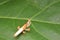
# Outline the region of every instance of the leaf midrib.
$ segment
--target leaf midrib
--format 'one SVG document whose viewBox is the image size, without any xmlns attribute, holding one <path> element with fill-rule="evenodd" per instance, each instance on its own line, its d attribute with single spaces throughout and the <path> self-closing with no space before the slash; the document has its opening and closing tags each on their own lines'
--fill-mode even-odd
<svg viewBox="0 0 60 40">
<path fill-rule="evenodd" d="M 35 19 L 31 19 L 31 21 L 37 22 L 41 23 L 40 22 L 44 23 L 53 24 L 57 24 L 58 25 L 59 24 L 60 26 L 60 23 L 57 23 L 49 21 L 39 20 Z M 20 20 L 27 20 L 31 18 L 23 18 L 11 17 L 0 16 L 0 20 L 1 18 L 6 19 L 14 19 L 17 20 L 15 19 Z"/>
</svg>

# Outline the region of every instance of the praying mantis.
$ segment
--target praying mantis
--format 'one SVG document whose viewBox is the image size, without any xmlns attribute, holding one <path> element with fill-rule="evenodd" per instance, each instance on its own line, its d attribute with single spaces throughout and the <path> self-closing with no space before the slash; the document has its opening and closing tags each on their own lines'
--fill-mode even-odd
<svg viewBox="0 0 60 40">
<path fill-rule="evenodd" d="M 20 26 L 17 27 L 18 31 L 14 34 L 14 37 L 17 37 L 19 34 L 24 33 L 26 32 L 24 31 L 30 31 L 30 28 L 29 27 L 31 23 L 30 19 L 29 18 L 26 24 L 24 24 L 20 29 Z"/>
</svg>

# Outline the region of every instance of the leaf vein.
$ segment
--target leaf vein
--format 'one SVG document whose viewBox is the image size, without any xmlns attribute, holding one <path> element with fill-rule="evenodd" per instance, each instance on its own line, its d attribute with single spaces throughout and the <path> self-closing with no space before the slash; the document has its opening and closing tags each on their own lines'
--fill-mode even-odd
<svg viewBox="0 0 60 40">
<path fill-rule="evenodd" d="M 27 3 L 26 6 L 23 8 L 22 8 L 21 12 L 20 10 L 16 16 L 16 17 L 20 16 L 18 15 L 21 14 L 28 5 Z"/>
<path fill-rule="evenodd" d="M 10 1 L 11 0 L 6 0 L 8 1 L 1 2 L 0 5 L 2 5 Z"/>
<path fill-rule="evenodd" d="M 24 20 L 28 20 L 30 18 L 23 18 L 11 17 L 0 16 L 0 18 L 11 19 L 16 19 L 19 20 L 17 19 Z M 56 23 L 48 21 L 39 20 L 33 19 L 30 21 L 40 22 L 52 24 L 59 24 L 60 26 L 60 23 Z"/>
<path fill-rule="evenodd" d="M 33 24 L 32 25 L 33 29 L 38 33 L 48 40 L 46 36 L 43 35 L 45 34 L 40 33 L 42 32 L 37 31 Z"/>
<path fill-rule="evenodd" d="M 40 11 L 31 17 L 31 19 L 35 18 L 37 16 L 47 9 L 51 6 L 55 4 L 56 3 L 60 2 L 60 1 L 55 1 L 46 6 Z"/>
</svg>

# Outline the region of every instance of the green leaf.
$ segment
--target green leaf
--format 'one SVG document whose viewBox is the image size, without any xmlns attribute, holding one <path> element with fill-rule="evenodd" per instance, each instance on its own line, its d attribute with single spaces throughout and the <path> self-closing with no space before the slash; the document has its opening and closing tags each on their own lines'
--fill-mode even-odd
<svg viewBox="0 0 60 40">
<path fill-rule="evenodd" d="M 0 40 L 60 40 L 60 0 L 0 0 Z M 22 25 L 26 23 L 28 19 L 31 19 L 31 27 L 30 25 L 31 31 L 30 32 L 26 32 L 26 34 L 22 34 L 18 36 L 20 37 L 14 38 L 13 36 L 14 34 L 17 30 L 17 26 L 24 26 Z"/>
</svg>

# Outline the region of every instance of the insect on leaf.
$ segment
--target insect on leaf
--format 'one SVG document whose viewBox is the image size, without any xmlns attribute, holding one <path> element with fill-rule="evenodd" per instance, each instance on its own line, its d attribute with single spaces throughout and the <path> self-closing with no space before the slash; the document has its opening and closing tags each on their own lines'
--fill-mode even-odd
<svg viewBox="0 0 60 40">
<path fill-rule="evenodd" d="M 15 38 L 13 36 L 14 34 L 17 30 L 17 26 L 20 26 L 21 27 L 26 23 L 28 19 L 31 19 L 31 25 L 29 26 L 31 30 L 29 31 L 31 32 L 27 32 L 24 34 L 22 34 L 17 37 L 17 40 L 60 40 L 60 0 L 0 0 L 0 40 L 15 40 Z"/>
</svg>

